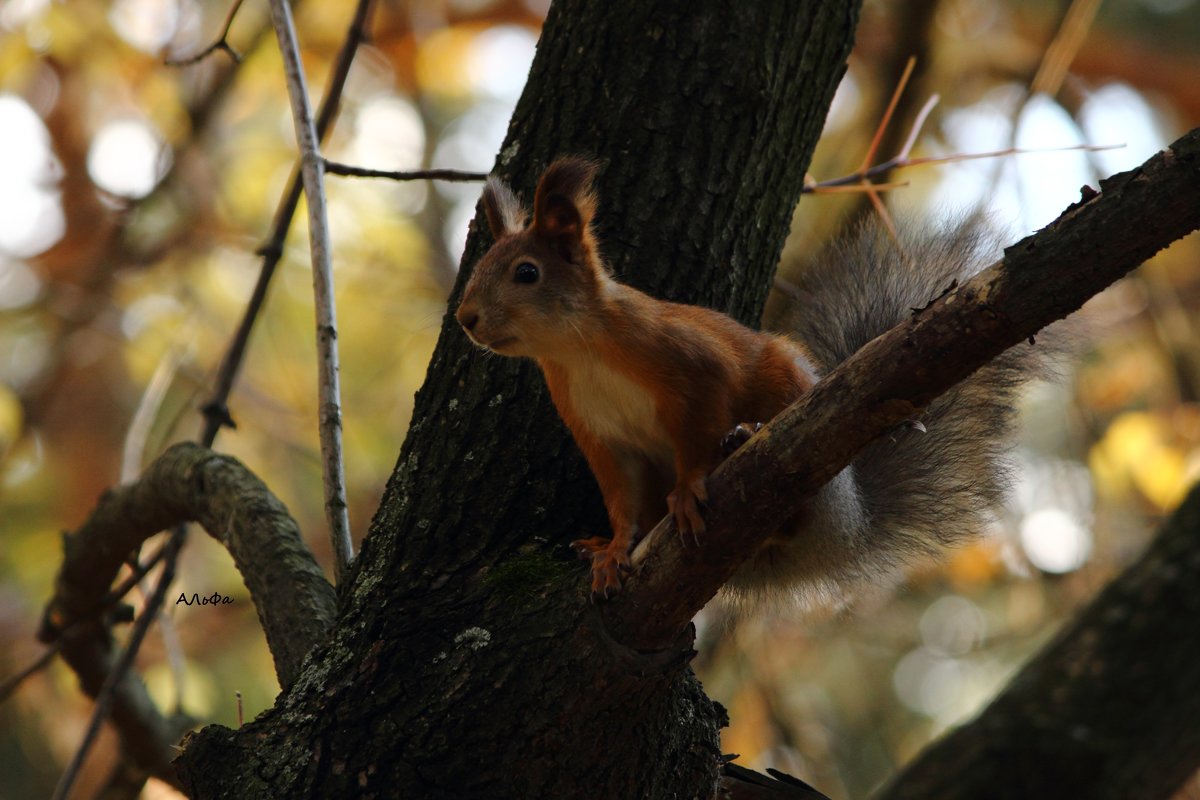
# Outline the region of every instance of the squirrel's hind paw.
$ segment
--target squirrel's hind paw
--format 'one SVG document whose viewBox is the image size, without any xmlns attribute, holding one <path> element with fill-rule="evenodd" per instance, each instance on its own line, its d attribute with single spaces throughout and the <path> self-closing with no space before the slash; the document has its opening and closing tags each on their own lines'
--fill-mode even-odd
<svg viewBox="0 0 1200 800">
<path fill-rule="evenodd" d="M 706 525 L 700 511 L 701 506 L 708 500 L 705 476 L 702 474 L 688 481 L 681 481 L 667 498 L 669 512 L 674 518 L 681 539 L 687 544 L 689 537 L 694 545 L 699 546 L 699 534 L 705 533 Z"/>
<path fill-rule="evenodd" d="M 626 548 L 605 537 L 596 536 L 586 539 L 573 541 L 571 545 L 582 558 L 590 559 L 592 564 L 592 580 L 591 595 L 593 602 L 609 598 L 619 591 L 623 575 L 632 571 L 632 564 Z"/>
</svg>

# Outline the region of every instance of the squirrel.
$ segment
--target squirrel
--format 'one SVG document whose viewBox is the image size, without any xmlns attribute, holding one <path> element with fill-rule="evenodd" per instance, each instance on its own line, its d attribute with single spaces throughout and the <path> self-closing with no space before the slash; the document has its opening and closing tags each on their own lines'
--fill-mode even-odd
<svg viewBox="0 0 1200 800">
<path fill-rule="evenodd" d="M 620 588 L 633 545 L 668 512 L 685 540 L 697 540 L 705 529 L 706 476 L 738 445 L 866 343 L 990 263 L 987 227 L 976 218 L 940 229 L 904 229 L 894 238 L 880 224 L 868 222 L 801 277 L 788 335 L 755 331 L 716 311 L 657 299 L 614 279 L 591 227 L 599 203 L 592 187 L 599 165 L 581 157 L 562 157 L 547 167 L 536 187 L 531 217 L 512 191 L 493 175 L 486 183 L 481 202 L 495 242 L 478 262 L 466 285 L 455 317 L 473 343 L 502 356 L 534 358 L 541 368 L 554 405 L 587 460 L 602 493 L 613 533 L 571 542 L 580 555 L 591 560 L 593 598 L 607 598 Z M 920 418 L 871 444 L 745 561 L 723 590 L 734 599 L 786 594 L 815 601 L 845 596 L 854 585 L 893 576 L 906 562 L 962 540 L 982 528 L 1007 489 L 1009 470 L 1006 454 L 1015 416 L 1014 395 L 1023 381 L 1038 373 L 1042 358 L 1029 348 L 1013 348 L 932 403 Z"/>
</svg>

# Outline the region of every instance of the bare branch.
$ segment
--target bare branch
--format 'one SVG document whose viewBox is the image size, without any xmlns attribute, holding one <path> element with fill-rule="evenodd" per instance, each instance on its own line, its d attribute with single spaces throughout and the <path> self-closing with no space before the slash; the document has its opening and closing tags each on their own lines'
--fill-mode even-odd
<svg viewBox="0 0 1200 800">
<path fill-rule="evenodd" d="M 1091 28 L 1100 4 L 1100 0 L 1073 0 L 1053 40 L 1047 48 L 1036 73 L 1029 86 L 1030 95 L 1042 92 L 1053 96 L 1058 93 L 1070 65 L 1078 52 Z"/>
<path fill-rule="evenodd" d="M 1200 205 L 1191 201 L 1200 191 L 1200 132 L 1197 128 L 1140 167 L 1101 182 L 1102 192 L 1087 195 L 1043 230 L 1006 250 L 1005 258 L 869 344 L 826 377 L 713 473 L 709 480 L 708 530 L 702 547 L 683 549 L 669 519 L 659 524 L 635 552 L 636 573 L 608 610 L 617 631 L 628 642 L 646 650 L 667 646 L 773 528 L 786 506 L 810 495 L 847 465 L 858 451 L 881 434 L 914 415 L 930 401 L 1006 349 L 1031 338 L 1044 326 L 1062 317 L 1172 241 L 1200 227 Z M 1071 262 L 1079 269 L 1060 269 Z"/>
<path fill-rule="evenodd" d="M 20 670 L 0 683 L 0 703 L 4 702 L 21 683 L 50 664 L 61 648 L 61 642 L 54 642 L 34 661 L 28 666 Z"/>
<path fill-rule="evenodd" d="M 468 182 L 485 181 L 489 174 L 448 169 L 435 169 L 408 171 L 394 171 L 363 168 L 332 161 L 325 159 L 325 170 L 330 174 L 355 177 L 381 178 L 399 181 L 426 180 L 442 180 L 450 182 Z"/>
<path fill-rule="evenodd" d="M 211 447 L 221 427 L 234 425 L 228 406 L 228 400 L 242 363 L 250 335 L 266 297 L 267 290 L 283 251 L 283 246 L 302 191 L 299 166 L 296 166 L 276 209 L 270 234 L 258 251 L 263 258 L 260 273 L 242 318 L 218 369 L 213 395 L 202 407 L 205 423 L 200 439 L 201 444 Z M 356 11 L 329 77 L 316 122 L 318 137 L 323 140 L 337 115 L 343 90 L 358 47 L 365 39 L 372 5 L 371 0 L 358 0 Z"/>
<path fill-rule="evenodd" d="M 802 189 L 802 193 L 823 193 L 839 187 L 850 187 L 844 191 L 858 191 L 877 190 L 897 188 L 907 184 L 873 184 L 861 185 L 866 179 L 894 170 L 910 167 L 929 165 L 1039 153 L 1075 151 L 1084 152 L 1096 152 L 1122 148 L 1125 145 L 1074 145 L 1052 148 L 1019 148 L 1013 147 L 992 151 L 944 156 L 910 157 L 902 154 L 863 171 L 823 181 L 807 183 Z"/>
<path fill-rule="evenodd" d="M 165 59 L 164 64 L 168 66 L 177 67 L 187 66 L 197 63 L 218 50 L 226 52 L 234 63 L 241 63 L 242 57 L 228 42 L 228 36 L 234 20 L 244 0 L 234 0 L 225 20 L 220 36 L 206 48 L 191 56 L 186 57 Z"/>
<path fill-rule="evenodd" d="M 325 508 L 335 561 L 335 580 L 340 582 L 353 556 L 346 498 L 342 434 L 336 312 L 331 259 L 331 247 L 323 183 L 324 161 L 319 152 L 319 137 L 314 123 L 302 64 L 288 0 L 271 0 L 272 17 L 282 55 L 296 136 L 301 155 L 301 171 L 308 212 L 310 249 L 312 262 L 318 351 L 319 426 L 325 494 Z"/>
<path fill-rule="evenodd" d="M 300 186 L 298 175 L 294 174 L 276 212 L 272 233 L 264 249 L 264 264 L 247 309 L 218 371 L 214 393 L 204 407 L 206 422 L 200 438 L 205 447 L 212 445 L 222 425 L 232 424 L 227 407 L 228 398 L 244 356 L 250 333 L 266 295 L 266 290 L 282 252 L 282 246 L 299 200 Z M 170 728 L 135 678 L 121 678 L 113 688 L 114 720 L 131 755 L 154 774 L 172 781 L 174 773 L 166 765 L 174 753 L 169 748 L 179 732 Z M 107 663 L 110 647 L 105 626 L 92 623 L 99 610 L 74 609 L 81 616 L 60 633 L 55 648 L 76 635 L 80 627 L 91 626 L 90 634 L 70 649 L 66 659 L 80 675 L 85 690 L 101 704 L 110 693 L 100 689 L 109 673 Z M 358 46 L 364 40 L 371 0 L 360 0 L 330 78 L 317 122 L 319 134 L 324 136 L 336 116 L 342 91 Z M 142 569 L 120 588 L 105 595 L 104 608 L 124 595 L 146 572 Z M 237 9 L 235 4 L 228 17 L 223 37 L 227 34 Z M 161 559 L 164 551 L 160 550 L 150 565 Z M 29 674 L 49 659 L 45 655 Z M 54 636 L 43 624 L 43 636 Z M 259 604 L 260 619 L 264 612 Z"/>
<path fill-rule="evenodd" d="M 174 577 L 176 557 L 186 537 L 186 527 L 178 526 L 166 546 L 166 557 L 163 570 L 152 593 L 148 599 L 124 649 L 110 670 L 99 693 L 83 738 L 67 768 L 60 777 L 51 800 L 65 800 L 103 723 L 108 716 L 111 705 L 114 701 L 118 684 L 127 680 L 132 663 L 150 626 L 160 611 L 168 588 Z M 173 785 L 179 786 L 176 780 L 172 780 Z"/>
<path fill-rule="evenodd" d="M 91 613 L 74 621 L 31 665 L 23 669 L 0 684 L 0 703 L 4 702 L 22 682 L 51 663 L 54 656 L 58 654 L 62 647 L 63 638 L 71 633 L 79 626 L 92 622 L 97 618 L 113 609 L 120 600 L 130 591 L 163 559 L 168 547 L 164 544 L 149 560 L 137 564 L 129 576 L 118 586 L 109 591 Z"/>
<path fill-rule="evenodd" d="M 910 57 L 907 61 L 901 76 L 897 83 L 892 96 L 886 108 L 858 171 L 861 175 L 868 167 L 874 159 L 884 135 L 890 123 L 896 108 L 916 65 L 915 57 Z"/>
<path fill-rule="evenodd" d="M 900 150 L 898 157 L 902 159 L 908 159 L 912 149 L 926 120 L 941 98 L 938 94 L 934 94 L 929 97 L 916 116 L 907 137 Z"/>
</svg>

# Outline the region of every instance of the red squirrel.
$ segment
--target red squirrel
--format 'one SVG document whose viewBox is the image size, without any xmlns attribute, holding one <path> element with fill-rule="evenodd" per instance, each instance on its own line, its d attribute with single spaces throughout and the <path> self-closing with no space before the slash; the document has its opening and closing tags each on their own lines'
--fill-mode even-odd
<svg viewBox="0 0 1200 800">
<path fill-rule="evenodd" d="M 868 228 L 802 279 L 791 336 L 755 331 L 714 310 L 659 300 L 613 279 L 591 227 L 598 203 L 592 185 L 599 167 L 585 158 L 565 157 L 552 162 L 538 181 L 531 219 L 507 185 L 490 177 L 483 192 L 483 208 L 495 243 L 475 266 L 455 316 L 473 342 L 499 355 L 534 358 L 544 374 L 554 405 L 582 451 L 601 489 L 613 537 L 594 536 L 571 544 L 591 561 L 593 597 L 607 597 L 619 588 L 637 538 L 670 512 L 684 539 L 696 539 L 704 530 L 705 478 L 726 455 L 721 440 L 739 424 L 767 422 L 809 389 L 823 374 L 874 337 L 981 267 L 979 226 L 968 225 L 897 244 L 878 228 Z M 827 595 L 894 570 L 905 558 L 961 538 L 983 525 L 987 511 L 1003 494 L 1005 479 L 1004 445 L 1012 420 L 1012 394 L 1031 369 L 1031 359 L 1011 351 L 926 409 L 920 424 L 873 444 L 746 562 L 726 589 L 747 594 L 790 590 Z"/>
</svg>

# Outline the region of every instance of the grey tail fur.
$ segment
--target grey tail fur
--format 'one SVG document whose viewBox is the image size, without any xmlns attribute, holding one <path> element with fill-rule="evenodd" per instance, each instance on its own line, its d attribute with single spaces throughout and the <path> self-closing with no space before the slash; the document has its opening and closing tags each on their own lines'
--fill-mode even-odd
<svg viewBox="0 0 1200 800">
<path fill-rule="evenodd" d="M 878 439 L 815 497 L 793 534 L 766 546 L 740 570 L 728 587 L 734 599 L 788 593 L 816 603 L 843 597 L 854 585 L 894 578 L 905 565 L 980 533 L 1010 487 L 1011 466 L 1008 454 L 1012 443 L 1018 388 L 1030 378 L 1047 374 L 1050 350 L 1039 337 L 1037 346 L 1022 344 L 1012 348 L 934 401 L 919 418 L 927 432 L 902 427 Z M 896 241 L 876 222 L 861 225 L 854 235 L 835 245 L 803 274 L 790 332 L 807 346 L 824 374 L 871 340 L 993 262 L 1001 250 L 987 219 L 976 216 L 943 225 L 909 224 L 899 229 Z"/>
</svg>

